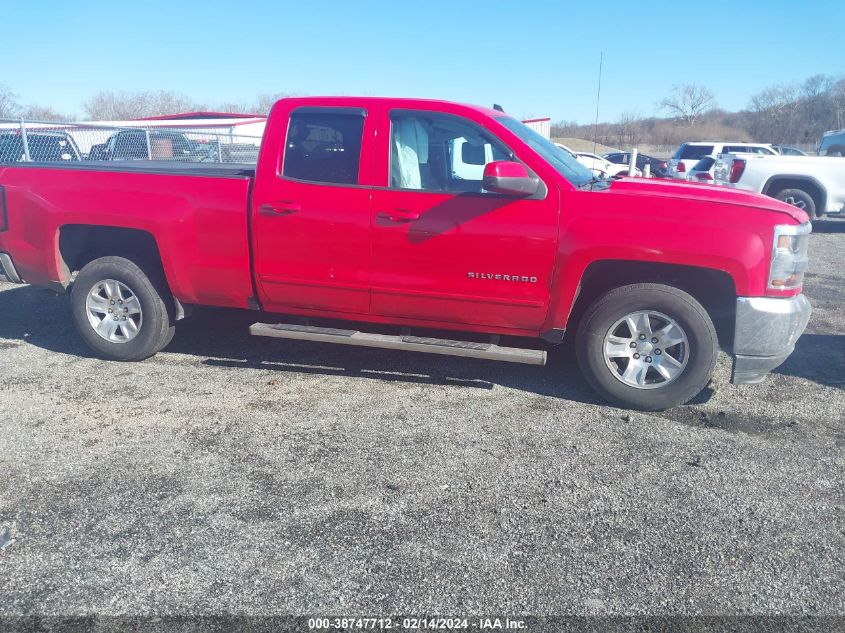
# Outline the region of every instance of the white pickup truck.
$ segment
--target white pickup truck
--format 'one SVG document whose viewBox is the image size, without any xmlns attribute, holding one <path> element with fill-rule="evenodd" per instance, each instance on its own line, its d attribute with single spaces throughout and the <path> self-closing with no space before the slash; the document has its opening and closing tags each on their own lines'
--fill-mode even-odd
<svg viewBox="0 0 845 633">
<path fill-rule="evenodd" d="M 764 194 L 802 209 L 812 218 L 845 213 L 845 157 L 816 156 L 765 155 L 733 154 L 729 153 L 720 155 L 714 170 L 715 183 Z"/>
</svg>

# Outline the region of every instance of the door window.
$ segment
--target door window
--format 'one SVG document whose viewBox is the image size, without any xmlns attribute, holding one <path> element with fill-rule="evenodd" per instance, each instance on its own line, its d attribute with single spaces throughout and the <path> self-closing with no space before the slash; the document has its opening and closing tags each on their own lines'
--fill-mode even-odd
<svg viewBox="0 0 845 633">
<path fill-rule="evenodd" d="M 282 173 L 284 177 L 311 182 L 335 184 L 358 184 L 364 119 L 364 113 L 301 110 L 293 112 L 290 118 L 284 156 Z"/>
<path fill-rule="evenodd" d="M 487 163 L 512 159 L 512 153 L 501 142 L 468 121 L 450 115 L 409 112 L 391 112 L 391 125 L 390 186 L 394 188 L 441 192 L 470 193 L 485 193 L 482 185 L 484 169 Z"/>
</svg>

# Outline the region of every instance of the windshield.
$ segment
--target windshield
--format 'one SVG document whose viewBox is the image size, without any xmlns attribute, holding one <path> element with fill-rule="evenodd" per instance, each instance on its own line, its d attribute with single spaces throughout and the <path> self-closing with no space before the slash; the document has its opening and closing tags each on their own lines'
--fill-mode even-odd
<svg viewBox="0 0 845 633">
<path fill-rule="evenodd" d="M 829 156 L 840 157 L 845 156 L 845 133 L 839 133 L 837 134 L 828 134 L 823 137 L 818 152 L 819 156 Z"/>
<path fill-rule="evenodd" d="M 698 145 L 682 144 L 671 158 L 678 160 L 699 160 L 704 156 L 712 154 L 714 149 L 713 145 Z"/>
<path fill-rule="evenodd" d="M 580 187 L 594 180 L 592 171 L 581 164 L 570 154 L 522 123 L 510 117 L 504 116 L 497 119 L 501 123 L 535 151 L 557 171 L 576 187 Z"/>
</svg>

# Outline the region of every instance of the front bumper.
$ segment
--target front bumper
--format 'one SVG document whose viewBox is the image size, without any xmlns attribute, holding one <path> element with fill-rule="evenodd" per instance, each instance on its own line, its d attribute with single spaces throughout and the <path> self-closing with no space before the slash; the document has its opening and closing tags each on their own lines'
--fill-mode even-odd
<svg viewBox="0 0 845 633">
<path fill-rule="evenodd" d="M 802 294 L 790 298 L 738 297 L 737 302 L 734 342 L 734 361 L 731 382 L 735 384 L 747 384 L 761 382 L 768 372 L 781 365 L 793 351 L 797 340 L 806 328 L 811 312 L 810 301 Z"/>
<path fill-rule="evenodd" d="M 10 282 L 18 284 L 24 283 L 17 271 L 9 254 L 0 251 L 0 274 L 6 277 Z"/>
</svg>

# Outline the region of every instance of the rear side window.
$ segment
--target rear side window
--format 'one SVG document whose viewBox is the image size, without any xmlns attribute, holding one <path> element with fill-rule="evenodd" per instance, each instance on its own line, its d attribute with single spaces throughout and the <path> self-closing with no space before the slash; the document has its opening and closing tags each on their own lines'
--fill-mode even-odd
<svg viewBox="0 0 845 633">
<path fill-rule="evenodd" d="M 674 157 L 686 160 L 698 160 L 707 155 L 711 154 L 714 148 L 713 145 L 685 145 L 679 150 L 680 156 Z"/>
<path fill-rule="evenodd" d="M 358 184 L 361 148 L 364 122 L 364 112 L 357 112 L 301 109 L 293 112 L 290 118 L 284 156 L 282 176 L 312 182 L 336 184 Z"/>
</svg>

